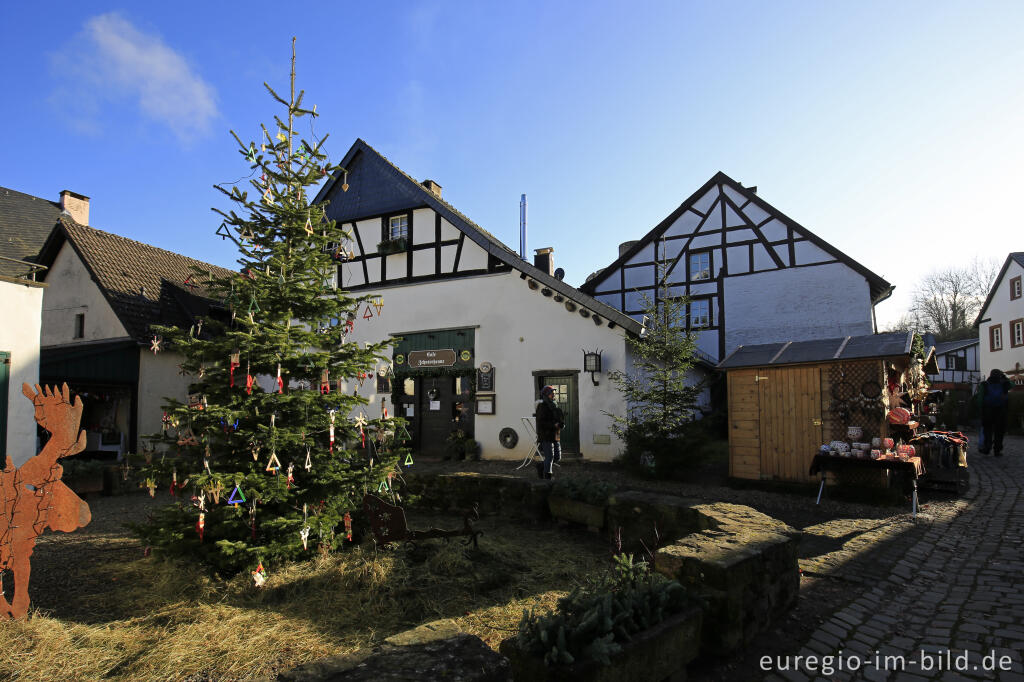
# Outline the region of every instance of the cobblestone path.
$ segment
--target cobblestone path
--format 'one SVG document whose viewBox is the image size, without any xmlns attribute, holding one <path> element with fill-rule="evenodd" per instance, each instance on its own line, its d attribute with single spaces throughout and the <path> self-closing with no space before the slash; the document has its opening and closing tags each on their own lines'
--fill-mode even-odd
<svg viewBox="0 0 1024 682">
<path fill-rule="evenodd" d="M 798 650 L 773 658 L 767 680 L 966 680 L 987 679 L 1024 681 L 1024 494 L 1024 437 L 1007 437 L 1005 454 L 1000 458 L 969 452 L 971 487 L 959 504 L 936 505 L 934 510 L 925 509 L 914 526 L 893 534 L 893 528 L 878 529 L 888 535 L 866 553 L 851 553 L 849 563 L 832 554 L 827 565 L 810 562 L 804 568 L 839 577 L 859 576 L 873 584 L 853 602 L 831 615 Z"/>
</svg>

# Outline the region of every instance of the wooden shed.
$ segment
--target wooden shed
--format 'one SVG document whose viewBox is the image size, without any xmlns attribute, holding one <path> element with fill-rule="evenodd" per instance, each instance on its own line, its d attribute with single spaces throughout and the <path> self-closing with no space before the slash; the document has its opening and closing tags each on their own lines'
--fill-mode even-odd
<svg viewBox="0 0 1024 682">
<path fill-rule="evenodd" d="M 851 337 L 739 346 L 717 366 L 727 373 L 729 426 L 730 476 L 738 478 L 806 482 L 814 479 L 808 472 L 812 460 L 822 444 L 835 440 L 847 441 L 848 426 L 862 426 L 862 440 L 890 436 L 887 412 L 902 401 L 911 405 L 923 398 L 928 387 L 924 373 L 934 361 L 914 332 L 898 332 Z"/>
</svg>

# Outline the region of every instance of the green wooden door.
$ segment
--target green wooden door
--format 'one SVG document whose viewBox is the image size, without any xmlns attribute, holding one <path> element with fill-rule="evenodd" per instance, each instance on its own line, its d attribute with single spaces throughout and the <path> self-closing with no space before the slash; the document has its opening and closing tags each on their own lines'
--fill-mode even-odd
<svg viewBox="0 0 1024 682">
<path fill-rule="evenodd" d="M 561 432 L 561 446 L 563 454 L 580 455 L 577 375 L 542 375 L 538 377 L 540 387 L 550 384 L 554 389 L 554 401 L 562 411 L 565 419 L 565 426 Z"/>
<path fill-rule="evenodd" d="M 0 467 L 6 466 L 7 444 L 7 437 L 9 376 L 10 364 L 10 353 L 0 351 Z"/>
</svg>

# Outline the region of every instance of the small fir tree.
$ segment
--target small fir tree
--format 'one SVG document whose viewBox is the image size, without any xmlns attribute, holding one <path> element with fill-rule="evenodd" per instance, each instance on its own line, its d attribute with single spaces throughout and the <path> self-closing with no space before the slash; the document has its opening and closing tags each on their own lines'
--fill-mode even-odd
<svg viewBox="0 0 1024 682">
<path fill-rule="evenodd" d="M 703 384 L 699 382 L 688 382 L 688 374 L 695 363 L 696 333 L 688 329 L 686 311 L 690 299 L 670 296 L 661 267 L 657 299 L 653 300 L 644 295 L 646 328 L 639 338 L 627 337 L 627 346 L 633 358 L 632 372 L 612 371 L 610 377 L 624 397 L 627 405 L 625 415 L 612 415 L 612 431 L 625 442 L 627 461 L 654 466 L 653 462 L 668 465 L 670 459 L 677 459 L 694 418 Z"/>
<path fill-rule="evenodd" d="M 190 284 L 201 283 L 209 296 L 224 301 L 223 313 L 199 320 L 191 329 L 154 327 L 167 346 L 185 356 L 180 370 L 193 378 L 187 403 L 167 399 L 163 433 L 153 439 L 170 446 L 166 454 L 147 452 L 142 477 L 151 490 L 169 487 L 181 501 L 154 514 L 148 523 L 134 527 L 148 545 L 165 554 L 191 557 L 228 572 L 306 556 L 310 550 L 331 551 L 351 536 L 347 533 L 365 492 L 388 492 L 398 468 L 404 424 L 396 419 L 366 420 L 357 406 L 367 403 L 362 397 L 342 391 L 342 382 L 374 380 L 377 361 L 390 342 L 361 346 L 345 339 L 364 300 L 333 289 L 332 278 L 347 234 L 325 216 L 325 205 L 309 205 L 310 189 L 333 169 L 322 149 L 325 140 L 301 140 L 294 130 L 297 119 L 318 114 L 302 105 L 303 92 L 295 93 L 295 56 L 293 43 L 290 98 L 286 100 L 265 84 L 272 97 L 286 109 L 287 117 L 276 117 L 273 131 L 263 127 L 263 141 L 245 143 L 232 132 L 251 171 L 253 195 L 236 185 L 226 189 L 218 186 L 239 208 L 226 213 L 218 233 L 239 243 L 241 272 L 223 276 L 197 271 Z"/>
</svg>

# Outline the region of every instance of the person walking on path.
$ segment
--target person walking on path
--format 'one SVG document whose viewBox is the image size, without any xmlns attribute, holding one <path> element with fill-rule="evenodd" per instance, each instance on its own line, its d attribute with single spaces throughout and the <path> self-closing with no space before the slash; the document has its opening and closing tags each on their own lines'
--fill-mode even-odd
<svg viewBox="0 0 1024 682">
<path fill-rule="evenodd" d="M 540 390 L 541 401 L 538 403 L 535 414 L 538 445 L 544 461 L 537 464 L 539 478 L 551 479 L 554 460 L 560 459 L 559 432 L 564 425 L 564 417 L 562 411 L 553 401 L 554 393 L 554 387 L 547 385 Z"/>
<path fill-rule="evenodd" d="M 1013 384 L 1000 369 L 993 369 L 986 380 L 980 383 L 976 395 L 982 415 L 982 436 L 978 451 L 985 455 L 992 451 L 996 457 L 1002 456 L 1004 436 L 1008 418 L 1009 391 L 1013 388 Z"/>
</svg>

